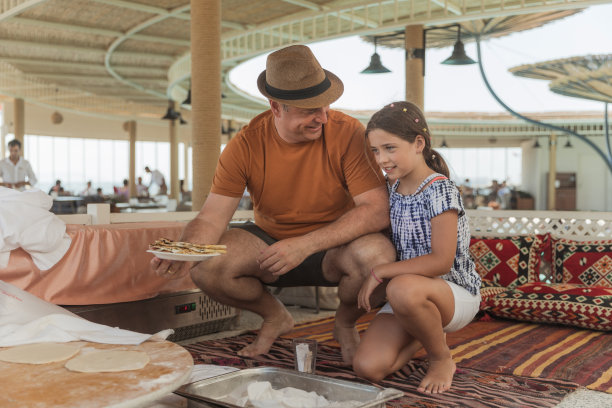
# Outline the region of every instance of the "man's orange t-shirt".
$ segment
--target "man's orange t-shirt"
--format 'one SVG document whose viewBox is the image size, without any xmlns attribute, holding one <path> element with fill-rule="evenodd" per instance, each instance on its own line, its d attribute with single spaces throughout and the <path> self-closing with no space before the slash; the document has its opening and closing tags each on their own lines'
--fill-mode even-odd
<svg viewBox="0 0 612 408">
<path fill-rule="evenodd" d="M 366 144 L 363 127 L 359 121 L 338 111 L 330 110 L 321 137 L 314 141 L 292 144 L 282 140 L 275 129 L 273 113 L 269 110 L 256 117 L 230 141 L 220 156 L 210 192 L 226 196 L 241 197 L 246 186 L 250 194 L 254 207 L 255 224 L 276 239 L 281 239 L 303 235 L 334 221 L 355 206 L 352 197 L 383 185 L 385 181 Z"/>
</svg>

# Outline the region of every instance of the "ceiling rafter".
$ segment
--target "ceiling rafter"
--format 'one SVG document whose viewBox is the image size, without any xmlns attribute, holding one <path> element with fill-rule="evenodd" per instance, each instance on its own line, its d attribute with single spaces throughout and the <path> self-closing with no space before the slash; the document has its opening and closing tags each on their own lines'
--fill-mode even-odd
<svg viewBox="0 0 612 408">
<path fill-rule="evenodd" d="M 96 63 L 61 61 L 51 61 L 47 59 L 37 58 L 12 58 L 2 58 L 2 61 L 12 64 L 38 66 L 43 65 L 50 67 L 72 69 L 74 68 L 98 70 L 106 73 L 105 67 L 97 63 Z M 137 70 L 141 72 L 151 72 L 166 73 L 166 65 L 161 65 L 156 67 L 152 66 L 131 65 L 125 64 L 117 64 L 115 68 L 122 70 Z"/>
<path fill-rule="evenodd" d="M 14 17 L 9 21 L 21 24 L 25 24 L 38 27 L 42 27 L 60 30 L 65 30 L 88 34 L 112 37 L 119 37 L 125 34 L 119 31 L 82 26 L 70 24 L 52 22 L 20 17 Z M 189 40 L 176 39 L 149 35 L 136 34 L 130 37 L 135 40 L 168 44 L 172 45 L 188 47 L 191 45 Z"/>
<path fill-rule="evenodd" d="M 64 52 L 67 56 L 76 53 L 96 53 L 103 54 L 107 52 L 104 48 L 100 48 L 82 47 L 70 45 L 55 44 L 51 43 L 42 44 L 32 43 L 27 41 L 2 39 L 0 42 L 0 48 L 3 46 L 7 46 L 27 48 L 39 48 L 43 46 L 46 50 L 53 49 L 59 52 Z M 166 54 L 144 53 L 122 51 L 118 51 L 113 54 L 118 57 L 124 56 L 127 57 L 137 57 L 162 60 L 169 62 L 174 61 L 174 57 Z"/>
</svg>

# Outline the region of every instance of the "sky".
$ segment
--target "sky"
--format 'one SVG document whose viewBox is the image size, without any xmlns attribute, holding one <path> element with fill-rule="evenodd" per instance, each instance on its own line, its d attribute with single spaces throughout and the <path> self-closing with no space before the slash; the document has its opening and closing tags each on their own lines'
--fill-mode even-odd
<svg viewBox="0 0 612 408">
<path fill-rule="evenodd" d="M 481 43 L 484 70 L 492 87 L 502 100 L 513 109 L 520 112 L 579 111 L 603 111 L 604 103 L 554 94 L 548 87 L 549 81 L 517 77 L 507 71 L 512 67 L 570 57 L 598 54 L 612 54 L 612 3 L 591 7 L 577 14 L 528 31 L 514 33 L 498 39 L 489 39 Z M 348 109 L 378 109 L 386 104 L 405 98 L 404 50 L 377 47 L 383 64 L 393 72 L 386 74 L 359 74 L 369 63 L 374 47 L 355 36 L 341 39 L 308 44 L 323 67 L 338 75 L 345 84 L 345 92 L 333 107 Z M 452 47 L 440 49 L 426 49 L 425 111 L 448 112 L 505 112 L 504 108 L 495 101 L 483 83 L 477 64 L 462 66 L 440 65 L 442 61 L 450 56 Z M 262 97 L 256 86 L 256 78 L 265 67 L 266 54 L 241 64 L 230 73 L 230 80 L 240 88 L 256 97 Z M 466 43 L 466 52 L 472 59 L 477 60 L 476 43 Z"/>
</svg>

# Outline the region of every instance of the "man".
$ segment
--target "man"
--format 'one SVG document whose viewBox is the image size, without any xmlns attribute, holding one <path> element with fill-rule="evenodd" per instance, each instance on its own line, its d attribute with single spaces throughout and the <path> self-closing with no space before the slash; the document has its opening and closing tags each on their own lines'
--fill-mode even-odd
<svg viewBox="0 0 612 408">
<path fill-rule="evenodd" d="M 136 186 L 137 192 L 137 196 L 140 197 L 148 197 L 149 194 L 148 187 L 142 183 L 142 177 L 138 177 Z"/>
<path fill-rule="evenodd" d="M 30 164 L 28 161 L 21 157 L 21 142 L 15 138 L 8 143 L 9 151 L 9 157 L 0 160 L 0 176 L 2 179 L 0 186 L 17 189 L 18 190 L 23 191 L 27 185 L 32 186 L 36 184 L 37 180 Z"/>
<path fill-rule="evenodd" d="M 154 184 L 158 185 L 158 190 L 157 195 L 162 195 L 167 193 L 167 187 L 164 176 L 158 169 L 152 170 L 147 166 L 144 170 L 148 173 L 151 173 L 151 177 L 147 191 Z"/>
<path fill-rule="evenodd" d="M 256 117 L 229 142 L 219 159 L 211 191 L 198 215 L 185 228 L 180 240 L 206 244 L 218 243 L 227 245 L 227 255 L 215 257 L 194 265 L 191 271 L 192 280 L 207 294 L 221 303 L 252 311 L 263 317 L 263 323 L 255 341 L 237 353 L 242 356 L 253 357 L 267 352 L 276 338 L 292 329 L 294 322 L 286 308 L 266 290 L 265 286 L 338 286 L 340 305 L 336 313 L 334 335 L 341 345 L 344 362 L 350 365 L 359 339 L 354 323 L 364 312 L 357 307 L 357 295 L 364 279 L 374 265 L 395 260 L 395 251 L 389 240 L 380 232 L 389 225 L 388 197 L 382 175 L 365 146 L 364 129 L 358 120 L 328 108 L 343 93 L 343 84 L 333 73 L 322 69 L 309 48 L 298 44 L 269 54 L 265 71 L 258 78 L 258 89 L 269 99 L 270 109 Z M 255 224 L 226 229 L 241 199 L 246 186 L 254 206 Z M 191 265 L 155 259 L 150 263 L 160 276 L 182 276 Z M 385 293 L 383 287 L 374 296 L 381 302 Z"/>
</svg>

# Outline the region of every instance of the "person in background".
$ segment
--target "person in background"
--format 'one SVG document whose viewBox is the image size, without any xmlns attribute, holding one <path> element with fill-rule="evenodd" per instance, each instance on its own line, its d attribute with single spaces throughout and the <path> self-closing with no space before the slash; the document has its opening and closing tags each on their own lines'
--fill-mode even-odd
<svg viewBox="0 0 612 408">
<path fill-rule="evenodd" d="M 187 225 L 179 239 L 193 243 L 227 245 L 227 255 L 217 256 L 196 264 L 152 258 L 151 265 L 158 275 L 170 278 L 185 276 L 191 268 L 191 279 L 208 295 L 220 303 L 248 310 L 262 316 L 263 322 L 255 340 L 237 353 L 244 357 L 254 357 L 268 352 L 275 339 L 293 328 L 294 320 L 285 306 L 268 291 L 266 285 L 279 287 L 302 286 L 337 286 L 340 303 L 335 315 L 334 336 L 340 344 L 344 363 L 350 364 L 359 339 L 355 324 L 364 311 L 356 307 L 359 288 L 372 267 L 395 260 L 395 251 L 387 236 L 380 232 L 389 226 L 388 201 L 383 178 L 364 142 L 364 128 L 358 120 L 329 107 L 343 94 L 343 83 L 334 74 L 322 68 L 307 46 L 293 45 L 272 53 L 267 57 L 266 70 L 259 75 L 258 88 L 269 101 L 270 109 L 257 116 L 231 139 L 219 158 L 212 187 L 198 215 Z M 242 197 L 247 187 L 253 203 L 255 222 L 227 229 Z M 377 301 L 383 302 L 384 290 L 379 290 Z"/>
<path fill-rule="evenodd" d="M 158 186 L 158 190 L 157 195 L 163 195 L 167 193 L 167 187 L 164 176 L 158 169 L 152 170 L 147 166 L 144 170 L 151 175 L 151 179 L 148 187 L 149 191 L 151 187 L 154 183 Z"/>
<path fill-rule="evenodd" d="M 128 179 L 124 179 L 121 187 L 116 188 L 116 191 L 115 191 L 117 198 L 124 202 L 130 201 L 129 200 L 129 196 L 130 192 L 129 191 L 129 183 Z"/>
<path fill-rule="evenodd" d="M 37 179 L 29 162 L 22 157 L 21 156 L 21 141 L 14 139 L 8 142 L 9 153 L 9 157 L 0 160 L 0 178 L 2 178 L 2 182 L 0 182 L 0 186 L 16 189 L 22 191 L 28 186 L 33 186 L 37 183 Z"/>
<path fill-rule="evenodd" d="M 392 240 L 397 250 L 397 261 L 374 266 L 359 292 L 358 305 L 368 311 L 372 310 L 370 296 L 377 288 L 386 283 L 387 302 L 377 314 L 364 334 L 353 361 L 353 368 L 359 376 L 377 382 L 405 366 L 420 347 L 425 347 L 429 360 L 429 368 L 418 387 L 418 392 L 441 393 L 450 388 L 456 368 L 446 341 L 445 333 L 458 330 L 470 323 L 479 310 L 481 280 L 469 253 L 470 231 L 459 190 L 449 178 L 449 169 L 440 154 L 432 149 L 430 130 L 420 108 L 409 102 L 393 102 L 373 115 L 366 128 L 366 137 L 379 165 L 396 182 L 388 184 Z"/>
<path fill-rule="evenodd" d="M 147 186 L 142 183 L 142 177 L 138 177 L 136 186 L 137 192 L 137 196 L 140 197 L 148 197 L 149 195 L 149 191 Z"/>
<path fill-rule="evenodd" d="M 59 180 L 56 180 L 55 185 L 51 187 L 48 193 L 50 195 L 58 196 L 60 195 L 64 195 L 64 189 L 62 185 L 61 184 L 61 180 L 57 179 Z"/>
<path fill-rule="evenodd" d="M 510 209 L 511 207 L 511 200 L 512 192 L 506 181 L 504 180 L 501 184 L 501 185 L 497 193 L 498 195 L 499 200 L 501 208 L 502 209 Z"/>
<path fill-rule="evenodd" d="M 92 180 L 88 181 L 87 182 L 86 188 L 82 191 L 81 191 L 80 195 L 84 197 L 97 195 L 96 194 L 96 191 L 93 189 L 92 184 Z"/>
</svg>

